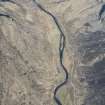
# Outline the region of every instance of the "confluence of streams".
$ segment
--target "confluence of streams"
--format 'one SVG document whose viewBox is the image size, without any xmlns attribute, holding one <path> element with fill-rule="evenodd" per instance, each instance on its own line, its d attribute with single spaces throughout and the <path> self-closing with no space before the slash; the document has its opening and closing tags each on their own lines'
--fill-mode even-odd
<svg viewBox="0 0 105 105">
<path fill-rule="evenodd" d="M 56 87 L 54 91 L 54 98 L 55 102 L 59 105 L 63 105 L 62 104 L 60 100 L 57 96 L 57 93 L 60 88 L 67 83 L 68 79 L 68 72 L 66 68 L 63 63 L 63 54 L 65 46 L 65 39 L 66 41 L 65 36 L 62 30 L 56 17 L 51 13 L 42 7 L 42 5 L 41 5 L 37 2 L 35 1 L 37 0 L 33 0 L 38 7 L 47 14 L 51 16 L 53 19 L 57 27 L 60 32 L 60 37 L 59 48 L 59 52 L 60 64 L 63 69 L 65 73 L 65 77 L 63 82 Z"/>
</svg>

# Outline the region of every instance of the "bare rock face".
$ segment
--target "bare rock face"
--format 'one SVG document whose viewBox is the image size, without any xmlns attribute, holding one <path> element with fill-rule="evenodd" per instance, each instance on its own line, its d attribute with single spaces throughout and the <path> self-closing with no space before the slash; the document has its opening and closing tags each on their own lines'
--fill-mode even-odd
<svg viewBox="0 0 105 105">
<path fill-rule="evenodd" d="M 62 105 L 105 105 L 105 38 L 105 9 L 104 0 L 35 0 L 15 0 L 11 1 L 7 0 L 0 0 L 0 105 L 57 105 L 55 104 Z M 59 98 L 60 104 L 54 99 L 54 92 L 56 92 L 56 88 L 64 81 L 67 81 L 58 89 L 55 97 Z M 64 33 L 65 39 L 65 44 L 64 49 L 60 49 L 60 40 L 63 44 L 64 39 L 60 39 L 62 36 L 61 30 Z M 63 57 L 60 60 L 60 51 L 64 50 Z M 56 23 L 56 19 L 59 24 L 61 31 L 60 32 L 59 27 Z M 66 76 L 65 71 L 66 71 L 69 77 L 65 79 Z M 39 3 L 42 9 L 36 4 Z"/>
</svg>

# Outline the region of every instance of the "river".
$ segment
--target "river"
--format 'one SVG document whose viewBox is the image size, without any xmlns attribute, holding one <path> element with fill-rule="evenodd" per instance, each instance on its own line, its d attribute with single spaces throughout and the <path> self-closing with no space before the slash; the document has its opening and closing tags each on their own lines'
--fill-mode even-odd
<svg viewBox="0 0 105 105">
<path fill-rule="evenodd" d="M 64 65 L 63 63 L 63 59 L 64 51 L 66 43 L 66 38 L 64 32 L 62 30 L 57 18 L 51 13 L 44 8 L 42 8 L 44 7 L 35 0 L 33 0 L 35 3 L 39 8 L 40 9 L 47 14 L 53 18 L 53 20 L 55 23 L 60 33 L 59 49 L 59 56 L 60 64 L 64 71 L 65 75 L 64 80 L 58 85 L 56 87 L 54 91 L 54 98 L 55 102 L 59 105 L 63 105 L 60 99 L 59 98 L 58 96 L 57 98 L 57 93 L 61 87 L 67 83 L 68 79 L 68 71 Z"/>
</svg>

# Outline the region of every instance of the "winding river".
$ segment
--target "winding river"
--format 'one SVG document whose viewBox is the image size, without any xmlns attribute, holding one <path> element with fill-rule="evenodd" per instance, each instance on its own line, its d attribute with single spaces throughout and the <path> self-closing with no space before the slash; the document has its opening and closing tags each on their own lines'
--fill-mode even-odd
<svg viewBox="0 0 105 105">
<path fill-rule="evenodd" d="M 63 105 L 62 104 L 60 100 L 58 96 L 57 98 L 57 93 L 60 88 L 67 83 L 68 79 L 68 72 L 66 68 L 63 63 L 63 55 L 65 47 L 66 39 L 64 34 L 62 30 L 56 17 L 51 13 L 42 7 L 42 5 L 41 5 L 37 2 L 35 1 L 37 0 L 33 0 L 38 7 L 44 12 L 53 18 L 54 21 L 57 27 L 60 32 L 60 36 L 59 47 L 59 56 L 60 64 L 64 71 L 65 75 L 64 81 L 61 82 L 63 83 L 61 83 L 57 86 L 56 87 L 54 91 L 54 98 L 55 102 L 59 105 Z M 4 16 L 8 18 L 13 18 L 11 16 L 4 14 L 0 14 L 0 16 Z M 8 1 L 11 2 L 10 0 L 1 0 L 5 2 L 7 1 L 8 3 Z"/>
<path fill-rule="evenodd" d="M 63 63 L 63 55 L 65 47 L 66 39 L 66 38 L 62 30 L 56 17 L 51 13 L 42 7 L 42 5 L 41 5 L 35 0 L 33 0 L 38 7 L 44 12 L 53 18 L 53 20 L 55 23 L 57 27 L 60 32 L 60 36 L 59 47 L 59 54 L 60 64 L 63 69 L 65 74 L 64 81 L 61 82 L 63 83 L 61 83 L 57 86 L 56 87 L 54 91 L 54 98 L 55 102 L 59 105 L 63 105 L 62 104 L 60 100 L 58 96 L 57 98 L 57 93 L 60 88 L 67 83 L 68 79 L 68 72 L 66 68 Z"/>
</svg>

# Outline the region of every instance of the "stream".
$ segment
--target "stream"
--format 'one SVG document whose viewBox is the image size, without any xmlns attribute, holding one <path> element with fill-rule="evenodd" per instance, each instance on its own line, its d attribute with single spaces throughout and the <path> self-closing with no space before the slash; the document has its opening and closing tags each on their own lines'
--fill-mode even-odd
<svg viewBox="0 0 105 105">
<path fill-rule="evenodd" d="M 57 93 L 61 87 L 67 83 L 68 79 L 68 71 L 64 65 L 63 62 L 63 58 L 66 41 L 66 38 L 62 30 L 56 17 L 51 13 L 42 7 L 42 5 L 41 5 L 37 2 L 35 1 L 37 0 L 33 0 L 35 3 L 39 8 L 40 9 L 47 14 L 53 18 L 53 20 L 55 23 L 60 33 L 60 37 L 59 46 L 59 56 L 60 64 L 64 71 L 65 75 L 64 80 L 58 85 L 56 87 L 54 91 L 54 98 L 55 102 L 59 105 L 63 105 L 61 102 L 61 101 L 57 95 Z"/>
</svg>

